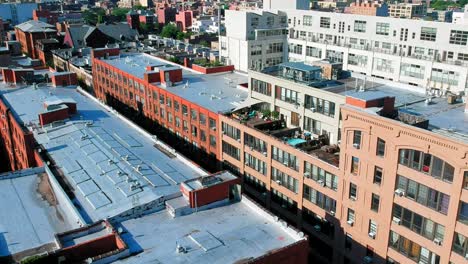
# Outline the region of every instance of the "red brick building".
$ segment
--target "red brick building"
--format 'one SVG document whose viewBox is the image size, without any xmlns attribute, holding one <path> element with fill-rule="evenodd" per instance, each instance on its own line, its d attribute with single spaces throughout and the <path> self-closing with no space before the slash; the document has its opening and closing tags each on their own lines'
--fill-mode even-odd
<svg viewBox="0 0 468 264">
<path fill-rule="evenodd" d="M 176 16 L 176 22 L 177 26 L 180 30 L 185 32 L 188 28 L 192 26 L 193 15 L 193 11 L 187 10 L 189 11 L 179 11 Z"/>
<path fill-rule="evenodd" d="M 129 108 L 136 112 L 135 114 L 143 117 L 151 123 L 156 124 L 200 150 L 199 154 L 206 153 L 219 160 L 221 151 L 219 126 L 219 113 L 235 107 L 235 102 L 240 101 L 247 96 L 247 90 L 236 86 L 242 82 L 246 82 L 246 78 L 238 82 L 242 76 L 231 73 L 224 73 L 227 75 L 206 75 L 187 69 L 172 65 L 167 62 L 148 55 L 143 54 L 136 56 L 118 57 L 118 50 L 112 49 L 95 49 L 93 53 L 93 70 L 95 93 L 98 98 L 115 108 Z M 231 77 L 231 83 L 226 84 Z"/>
<path fill-rule="evenodd" d="M 38 59 L 39 57 L 36 46 L 36 41 L 42 39 L 46 39 L 51 38 L 56 35 L 56 31 L 55 26 L 39 21 L 31 20 L 18 25 L 15 27 L 16 37 L 20 43 L 22 48 L 21 51 L 29 56 L 34 59 Z"/>
</svg>

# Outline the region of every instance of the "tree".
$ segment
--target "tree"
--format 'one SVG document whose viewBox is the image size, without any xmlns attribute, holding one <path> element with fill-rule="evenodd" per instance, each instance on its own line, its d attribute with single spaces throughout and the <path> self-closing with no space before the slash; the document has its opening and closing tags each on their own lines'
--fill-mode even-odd
<svg viewBox="0 0 468 264">
<path fill-rule="evenodd" d="M 173 39 L 177 38 L 179 32 L 180 32 L 178 28 L 174 25 L 173 24 L 169 24 L 165 26 L 164 26 L 161 33 L 161 36 L 165 38 L 173 38 Z"/>
<path fill-rule="evenodd" d="M 112 11 L 112 15 L 116 16 L 119 21 L 124 21 L 126 18 L 126 16 L 130 9 L 126 8 L 114 8 Z"/>
<path fill-rule="evenodd" d="M 205 47 L 209 47 L 209 43 L 205 40 L 202 40 L 198 43 L 202 46 Z"/>
<path fill-rule="evenodd" d="M 139 3 L 133 6 L 134 11 L 135 10 L 146 10 L 147 8 L 143 6 Z"/>
<path fill-rule="evenodd" d="M 100 8 L 92 8 L 94 9 L 85 10 L 83 13 L 83 18 L 87 24 L 95 25 L 103 21 L 103 18 L 106 14 L 104 9 Z"/>
</svg>

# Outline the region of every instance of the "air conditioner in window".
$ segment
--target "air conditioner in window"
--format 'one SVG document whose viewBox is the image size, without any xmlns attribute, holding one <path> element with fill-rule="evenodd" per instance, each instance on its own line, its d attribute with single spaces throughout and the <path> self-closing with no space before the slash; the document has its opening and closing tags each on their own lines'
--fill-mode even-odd
<svg viewBox="0 0 468 264">
<path fill-rule="evenodd" d="M 369 237 L 373 239 L 375 239 L 376 235 L 374 232 L 370 232 L 369 234 L 368 232 Z"/>
<path fill-rule="evenodd" d="M 290 165 L 286 162 L 284 162 L 283 165 L 287 167 Z"/>
<path fill-rule="evenodd" d="M 360 144 L 356 143 L 354 143 L 353 146 L 354 148 L 359 149 L 360 149 Z"/>
<path fill-rule="evenodd" d="M 318 180 L 317 183 L 323 187 L 324 185 L 325 187 L 325 184 L 323 180 Z"/>
<path fill-rule="evenodd" d="M 354 221 L 352 220 L 348 220 L 347 223 L 348 225 L 353 226 L 354 225 Z"/>
<path fill-rule="evenodd" d="M 254 147 L 251 146 L 250 149 L 252 152 L 254 149 Z"/>
<path fill-rule="evenodd" d="M 314 113 L 316 112 L 316 108 L 312 107 L 312 108 L 309 109 Z"/>
<path fill-rule="evenodd" d="M 401 189 L 396 189 L 395 192 L 395 194 L 401 197 L 405 195 L 405 191 Z"/>
<path fill-rule="evenodd" d="M 392 221 L 398 225 L 400 225 L 401 221 L 399 218 L 395 217 L 393 217 Z"/>
<path fill-rule="evenodd" d="M 330 215 L 335 216 L 335 211 L 330 211 Z"/>
<path fill-rule="evenodd" d="M 238 140 L 237 138 L 237 142 L 241 142 L 241 141 L 240 137 Z"/>
<path fill-rule="evenodd" d="M 280 185 L 283 183 L 279 180 L 276 180 L 276 182 L 279 186 Z"/>
<path fill-rule="evenodd" d="M 441 245 L 442 243 L 442 241 L 436 238 L 432 241 L 437 245 Z"/>
<path fill-rule="evenodd" d="M 267 156 L 267 152 L 263 152 L 263 155 L 266 156 Z"/>
<path fill-rule="evenodd" d="M 309 172 L 305 172 L 304 175 L 304 177 L 309 178 L 310 177 L 310 173 Z"/>
<path fill-rule="evenodd" d="M 468 260 L 468 252 L 465 256 L 465 259 Z"/>
</svg>

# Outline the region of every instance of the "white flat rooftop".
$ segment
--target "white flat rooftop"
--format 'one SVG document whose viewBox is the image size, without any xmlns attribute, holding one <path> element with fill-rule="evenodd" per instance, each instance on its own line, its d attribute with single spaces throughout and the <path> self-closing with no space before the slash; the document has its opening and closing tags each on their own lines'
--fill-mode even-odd
<svg viewBox="0 0 468 264">
<path fill-rule="evenodd" d="M 0 257 L 7 256 L 18 253 L 22 251 L 46 245 L 55 241 L 54 234 L 76 228 L 76 223 L 69 223 L 64 216 L 67 214 L 60 205 L 63 201 L 56 201 L 54 192 L 48 183 L 47 174 L 43 172 L 36 172 L 38 169 L 11 173 L 7 173 L 0 175 L 0 206 L 3 210 L 0 214 Z"/>
<path fill-rule="evenodd" d="M 128 244 L 132 253 L 143 251 L 139 254 L 117 262 L 122 264 L 137 263 L 209 263 L 213 264 L 238 263 L 265 255 L 274 250 L 282 248 L 304 239 L 293 229 L 283 227 L 281 223 L 275 221 L 272 216 L 268 215 L 260 208 L 245 198 L 240 202 L 174 218 L 165 210 L 139 218 L 121 222 L 124 231 L 121 235 L 122 239 Z M 187 253 L 176 253 L 176 244 L 186 248 Z"/>
<path fill-rule="evenodd" d="M 118 57 L 111 57 L 108 59 L 100 59 L 109 64 L 140 79 L 143 79 L 143 75 L 146 71 L 146 65 L 182 68 L 182 72 L 183 82 L 173 86 L 164 88 L 168 91 L 215 113 L 222 112 L 227 112 L 235 108 L 248 97 L 248 88 L 239 87 L 239 84 L 243 84 L 248 82 L 248 76 L 234 72 L 211 74 L 203 74 L 181 66 L 175 65 L 169 62 L 144 53 L 136 54 L 125 54 Z M 162 86 L 154 83 L 162 88 Z"/>
<path fill-rule="evenodd" d="M 189 179 L 196 178 L 208 174 L 192 163 L 181 157 L 176 153 L 168 155 L 154 146 L 155 142 L 151 137 L 140 132 L 132 125 L 123 121 L 114 113 L 108 111 L 96 102 L 71 88 L 62 88 L 40 87 L 36 89 L 29 87 L 17 89 L 8 89 L 4 87 L 0 92 L 4 97 L 14 113 L 32 131 L 37 142 L 43 146 L 59 168 L 74 192 L 77 203 L 81 205 L 80 211 L 87 222 L 91 222 L 116 216 L 132 209 L 160 199 L 164 201 L 180 194 L 179 183 Z M 44 109 L 43 102 L 55 98 L 72 98 L 77 104 L 78 113 L 72 119 L 60 124 L 43 128 L 39 127 L 37 114 Z"/>
</svg>

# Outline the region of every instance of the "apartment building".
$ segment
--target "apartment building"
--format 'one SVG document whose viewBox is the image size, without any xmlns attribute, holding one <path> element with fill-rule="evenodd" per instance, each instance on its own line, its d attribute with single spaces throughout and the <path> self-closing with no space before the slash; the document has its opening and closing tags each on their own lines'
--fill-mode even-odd
<svg viewBox="0 0 468 264">
<path fill-rule="evenodd" d="M 468 219 L 467 187 L 468 177 L 466 171 L 467 131 L 464 123 L 465 105 L 459 96 L 451 95 L 446 97 L 426 96 L 424 91 L 418 91 L 405 84 L 379 82 L 378 77 L 368 82 L 366 88 L 351 89 L 341 86 L 315 88 L 292 84 L 292 80 L 281 79 L 264 73 L 249 72 L 249 80 L 251 101 L 247 106 L 220 117 L 222 132 L 222 159 L 226 166 L 243 177 L 243 189 L 259 203 L 307 234 L 311 245 L 311 258 L 326 263 L 463 263 L 467 252 L 466 235 Z M 327 120 L 325 107 L 310 112 L 307 107 L 301 113 L 301 125 L 295 126 L 288 120 L 287 109 L 300 110 L 301 104 L 296 108 L 294 100 L 283 100 L 283 95 L 296 97 L 294 92 L 282 92 L 282 85 L 295 90 L 300 89 L 297 95 L 307 103 L 307 97 L 317 97 L 316 106 L 326 99 L 336 102 L 336 118 L 329 123 L 340 131 L 341 136 L 338 141 L 307 126 L 307 120 L 312 117 L 318 120 Z M 279 118 L 263 118 L 261 113 L 264 108 L 275 109 L 281 113 Z"/>
<path fill-rule="evenodd" d="M 418 18 L 422 18 L 426 15 L 427 11 L 427 7 L 425 3 L 392 3 L 390 4 L 389 5 L 389 15 L 390 17 L 399 18 L 406 18 L 411 19 Z"/>
<path fill-rule="evenodd" d="M 343 122 L 341 147 L 340 166 L 343 175 L 342 214 L 341 222 L 345 233 L 345 241 L 356 241 L 362 246 L 357 249 L 354 243 L 345 244 L 345 258 L 358 259 L 370 256 L 371 248 L 377 255 L 386 257 L 388 263 L 466 263 L 467 253 L 468 217 L 468 177 L 466 161 L 467 138 L 465 105 L 460 99 L 454 102 L 445 98 L 434 98 L 427 101 L 411 104 L 395 110 L 390 101 L 376 114 L 368 108 L 374 100 L 389 101 L 393 99 L 383 94 L 375 94 L 371 98 L 363 92 L 363 96 L 347 97 L 347 105 L 342 107 Z"/>
<path fill-rule="evenodd" d="M 344 13 L 351 14 L 361 15 L 376 16 L 388 16 L 388 7 L 387 3 L 378 1 L 371 1 L 369 0 L 365 1 L 357 0 L 344 9 Z"/>
<path fill-rule="evenodd" d="M 446 23 L 385 17 L 381 17 L 301 10 L 284 10 L 288 23 L 287 30 L 289 35 L 285 41 L 289 46 L 287 58 L 292 61 L 304 61 L 308 63 L 319 60 L 326 60 L 343 64 L 343 70 L 359 73 L 412 85 L 431 90 L 462 92 L 468 87 L 468 57 L 467 53 L 468 33 L 463 24 Z M 247 18 L 260 13 L 249 13 L 232 11 L 226 13 L 226 36 L 221 38 L 221 55 L 223 59 L 232 63 L 239 70 L 263 68 L 265 66 L 255 68 L 255 55 L 246 51 L 254 45 L 265 46 L 269 43 L 276 41 L 276 37 L 265 37 L 261 39 L 246 38 L 251 27 L 244 28 L 237 25 L 244 23 L 252 25 Z M 231 43 L 244 43 L 240 48 Z M 269 14 L 274 11 L 263 10 L 263 14 Z M 259 30 L 253 30 L 252 34 Z"/>
<path fill-rule="evenodd" d="M 248 95 L 247 89 L 240 85 L 247 83 L 247 76 L 229 72 L 214 74 L 203 74 L 157 58 L 146 54 L 119 54 L 119 49 L 95 49 L 92 53 L 93 85 L 96 96 L 111 106 L 144 123 L 147 129 L 163 131 L 172 136 L 169 140 L 175 145 L 187 144 L 195 149 L 200 162 L 215 164 L 220 158 L 220 149 L 219 114 L 236 108 L 240 102 L 246 99 Z"/>
<path fill-rule="evenodd" d="M 234 65 L 237 70 L 246 72 L 250 69 L 262 70 L 265 67 L 276 65 L 287 60 L 287 27 L 288 27 L 286 14 L 282 12 L 250 11 L 240 11 L 226 10 L 225 23 L 226 31 L 225 36 L 220 36 L 220 49 L 222 60 L 227 64 Z"/>
<path fill-rule="evenodd" d="M 289 31 L 289 60 L 311 62 L 317 60 L 325 60 L 342 63 L 345 70 L 416 86 L 429 90 L 436 90 L 443 93 L 449 91 L 457 93 L 466 91 L 467 86 L 468 63 L 467 56 L 468 32 L 463 25 L 456 24 L 403 19 L 318 12 L 314 11 L 288 11 Z"/>
</svg>

